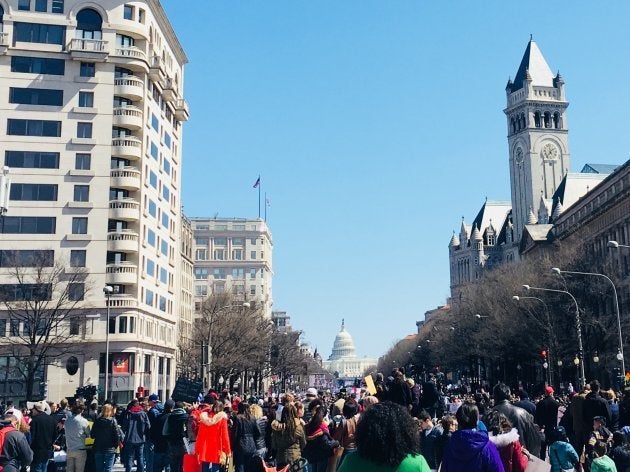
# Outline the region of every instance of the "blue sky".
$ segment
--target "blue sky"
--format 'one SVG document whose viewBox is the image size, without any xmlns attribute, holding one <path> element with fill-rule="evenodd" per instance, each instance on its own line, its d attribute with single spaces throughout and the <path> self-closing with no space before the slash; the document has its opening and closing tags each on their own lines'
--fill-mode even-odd
<svg viewBox="0 0 630 472">
<path fill-rule="evenodd" d="M 508 77 L 514 76 L 531 33 L 554 71 L 560 70 L 566 82 L 572 170 L 577 172 L 586 162 L 623 163 L 630 154 L 628 68 L 630 2 L 616 1 L 598 9 L 585 0 L 534 4 L 499 1 L 442 2 L 416 1 L 308 1 L 161 0 L 190 59 L 185 76 L 185 94 L 192 112 L 184 132 L 183 202 L 188 216 L 257 217 L 257 192 L 251 188 L 259 173 L 272 205 L 267 216 L 274 238 L 274 309 L 289 311 L 294 327 L 305 331 L 306 339 L 327 358 L 343 317 L 360 355 L 380 356 L 398 339 L 414 331 L 425 311 L 445 302 L 449 292 L 447 246 L 453 229 L 458 229 L 463 215 L 470 223 L 486 198 L 510 200 L 504 90 Z"/>
</svg>

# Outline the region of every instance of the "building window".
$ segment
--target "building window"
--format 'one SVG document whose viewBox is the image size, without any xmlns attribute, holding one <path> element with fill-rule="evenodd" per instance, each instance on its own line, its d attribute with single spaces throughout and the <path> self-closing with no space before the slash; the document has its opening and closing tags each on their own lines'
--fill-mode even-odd
<svg viewBox="0 0 630 472">
<path fill-rule="evenodd" d="M 6 337 L 7 332 L 6 328 L 7 320 L 5 319 L 0 319 L 0 337 Z"/>
<path fill-rule="evenodd" d="M 162 226 L 166 229 L 169 229 L 169 217 L 167 213 L 165 212 L 162 213 L 161 222 Z"/>
<path fill-rule="evenodd" d="M 75 156 L 75 169 L 78 170 L 90 170 L 91 166 L 91 154 L 85 153 L 77 153 Z"/>
<path fill-rule="evenodd" d="M 154 292 L 150 290 L 146 290 L 145 295 L 145 303 L 150 306 L 153 306 L 154 300 Z"/>
<path fill-rule="evenodd" d="M 19 320 L 11 319 L 10 322 L 10 336 L 19 336 L 20 332 L 20 324 Z M 0 290 L 2 290 L 2 287 L 0 287 Z"/>
<path fill-rule="evenodd" d="M 88 218 L 86 217 L 73 217 L 72 220 L 72 234 L 87 234 Z"/>
<path fill-rule="evenodd" d="M 75 185 L 74 188 L 74 201 L 77 202 L 88 202 L 89 200 L 89 185 Z"/>
<path fill-rule="evenodd" d="M 214 260 L 224 260 L 225 258 L 225 250 L 223 249 L 215 249 L 213 253 L 214 257 Z"/>
<path fill-rule="evenodd" d="M 146 18 L 146 14 L 144 9 L 139 8 L 138 20 L 141 24 L 145 24 Z"/>
<path fill-rule="evenodd" d="M 169 160 L 165 158 L 163 160 L 163 170 L 167 175 L 171 175 L 171 164 Z"/>
<path fill-rule="evenodd" d="M 76 15 L 77 25 L 77 37 L 85 39 L 101 39 L 102 35 L 102 17 L 97 11 L 91 8 L 85 8 Z"/>
<path fill-rule="evenodd" d="M 119 316 L 118 319 L 118 333 L 127 333 L 127 327 L 128 329 L 127 322 L 127 317 L 125 316 Z"/>
<path fill-rule="evenodd" d="M 12 135 L 24 136 L 61 137 L 61 121 L 41 120 L 11 119 L 7 119 L 7 134 Z"/>
<path fill-rule="evenodd" d="M 95 63 L 87 62 L 81 62 L 80 67 L 80 76 L 83 77 L 95 77 Z"/>
<path fill-rule="evenodd" d="M 1 225 L 2 233 L 7 234 L 55 234 L 56 230 L 56 217 L 45 217 L 5 216 Z"/>
<path fill-rule="evenodd" d="M 70 319 L 69 324 L 69 335 L 74 336 L 78 336 L 80 333 L 80 321 L 78 318 L 74 317 Z M 77 360 L 77 370 L 78 368 L 78 361 L 75 357 L 71 357 L 68 361 L 70 361 L 70 359 L 75 359 L 76 362 Z"/>
<path fill-rule="evenodd" d="M 196 255 L 195 259 L 198 260 L 203 261 L 207 260 L 208 253 L 207 249 L 197 249 L 196 251 Z"/>
<path fill-rule="evenodd" d="M 133 334 L 135 331 L 135 317 L 129 317 L 129 333 Z"/>
<path fill-rule="evenodd" d="M 86 267 L 86 250 L 71 250 L 70 255 L 70 267 Z"/>
<path fill-rule="evenodd" d="M 166 312 L 166 305 L 167 305 L 166 301 L 167 301 L 165 297 L 161 296 L 159 298 L 159 307 L 160 311 L 165 312 Z"/>
<path fill-rule="evenodd" d="M 243 250 L 241 249 L 233 249 L 232 252 L 232 260 L 242 260 L 243 254 Z"/>
<path fill-rule="evenodd" d="M 162 198 L 167 201 L 171 200 L 170 199 L 170 190 L 168 186 L 164 184 L 162 188 Z"/>
<path fill-rule="evenodd" d="M 232 271 L 232 278 L 235 279 L 243 279 L 244 277 L 244 269 L 242 268 L 233 268 Z"/>
<path fill-rule="evenodd" d="M 224 237 L 217 237 L 215 238 L 214 239 L 214 244 L 217 245 L 223 245 L 223 246 L 227 244 L 227 239 Z M 215 230 L 220 231 L 227 230 L 227 228 L 223 229 L 219 228 L 218 224 L 216 228 L 215 226 Z"/>
<path fill-rule="evenodd" d="M 63 91 L 54 89 L 28 88 L 24 88 L 10 87 L 9 92 L 9 103 L 18 104 L 52 106 L 63 106 Z"/>
<path fill-rule="evenodd" d="M 9 267 L 52 267 L 54 262 L 54 250 L 0 250 L 0 267 L 6 268 Z"/>
<path fill-rule="evenodd" d="M 158 146 L 152 141 L 151 140 L 150 147 L 150 153 L 154 160 L 158 161 L 159 157 L 159 153 Z"/>
<path fill-rule="evenodd" d="M 168 256 L 168 243 L 164 240 L 162 240 L 161 243 L 161 251 L 162 255 L 167 256 Z"/>
<path fill-rule="evenodd" d="M 52 0 L 52 4 L 51 13 L 59 14 L 63 14 L 64 12 L 64 0 Z"/>
<path fill-rule="evenodd" d="M 146 272 L 148 276 L 154 277 L 155 275 L 155 264 L 153 260 L 149 259 L 147 259 L 146 264 Z"/>
<path fill-rule="evenodd" d="M 152 187 L 156 189 L 157 189 L 158 179 L 157 180 L 157 175 L 152 171 L 150 171 L 149 176 L 149 182 Z"/>
<path fill-rule="evenodd" d="M 93 108 L 94 104 L 94 92 L 80 91 L 79 94 L 79 107 Z"/>
<path fill-rule="evenodd" d="M 25 42 L 62 45 L 64 44 L 65 33 L 66 29 L 65 26 L 45 24 L 14 22 L 14 39 L 18 42 Z"/>
<path fill-rule="evenodd" d="M 154 130 L 158 132 L 159 132 L 159 122 L 158 118 L 155 114 L 151 114 L 151 125 Z"/>
<path fill-rule="evenodd" d="M 124 19 L 129 20 L 133 20 L 134 12 L 134 7 L 129 5 L 124 5 Z"/>
<path fill-rule="evenodd" d="M 160 268 L 160 280 L 163 284 L 167 284 L 168 280 L 168 272 L 164 267 Z"/>
<path fill-rule="evenodd" d="M 84 297 L 85 290 L 84 283 L 68 283 L 68 299 L 71 301 L 83 301 Z"/>
<path fill-rule="evenodd" d="M 26 168 L 59 169 L 59 160 L 60 154 L 55 152 L 42 152 L 20 151 L 5 151 L 5 165 L 17 168 Z"/>
<path fill-rule="evenodd" d="M 256 295 L 256 286 L 254 285 L 250 285 L 250 295 Z"/>
<path fill-rule="evenodd" d="M 256 251 L 250 251 L 250 259 L 255 260 L 256 258 Z"/>
<path fill-rule="evenodd" d="M 11 185 L 10 196 L 10 200 L 21 201 L 57 201 L 57 184 L 28 184 L 16 183 Z"/>
<path fill-rule="evenodd" d="M 109 323 L 108 330 L 109 334 L 115 334 L 116 328 L 116 318 L 113 317 L 109 319 Z"/>
<path fill-rule="evenodd" d="M 153 247 L 155 247 L 156 243 L 156 236 L 154 231 L 150 229 L 148 229 L 147 234 L 147 243 Z"/>
<path fill-rule="evenodd" d="M 56 75 L 65 75 L 65 60 L 59 59 L 18 56 L 11 56 L 11 72 Z"/>
<path fill-rule="evenodd" d="M 225 280 L 226 278 L 226 269 L 224 268 L 215 268 L 213 271 L 213 275 L 214 279 L 221 280 Z"/>
<path fill-rule="evenodd" d="M 48 0 L 35 0 L 35 11 L 40 12 L 47 12 L 47 4 Z"/>
<path fill-rule="evenodd" d="M 31 7 L 31 0 L 18 0 L 18 10 L 25 11 L 29 11 Z"/>
<path fill-rule="evenodd" d="M 3 302 L 14 301 L 50 301 L 52 297 L 52 284 L 2 284 L 0 287 L 0 298 Z M 19 326 L 19 320 L 12 319 L 11 322 L 16 322 Z M 20 335 L 18 334 L 13 334 L 13 328 L 12 330 L 12 335 Z"/>
<path fill-rule="evenodd" d="M 250 271 L 250 278 L 256 278 L 256 270 L 255 268 L 251 268 Z"/>
<path fill-rule="evenodd" d="M 195 268 L 194 271 L 194 275 L 195 279 L 200 280 L 207 280 L 208 278 L 208 269 L 206 268 Z"/>
<path fill-rule="evenodd" d="M 195 285 L 195 296 L 199 297 L 200 296 L 204 296 L 204 297 L 208 295 L 208 286 L 206 285 Z"/>
<path fill-rule="evenodd" d="M 88 122 L 78 122 L 77 125 L 77 138 L 84 138 L 88 139 L 92 138 L 92 123 Z"/>
<path fill-rule="evenodd" d="M 157 217 L 157 206 L 155 202 L 151 200 L 149 200 L 148 206 L 148 210 L 149 214 L 155 218 Z"/>
</svg>

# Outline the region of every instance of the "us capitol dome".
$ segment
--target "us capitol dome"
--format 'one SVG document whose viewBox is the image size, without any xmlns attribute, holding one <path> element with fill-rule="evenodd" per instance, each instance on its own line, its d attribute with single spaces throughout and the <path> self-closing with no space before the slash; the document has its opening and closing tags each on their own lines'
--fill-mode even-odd
<svg viewBox="0 0 630 472">
<path fill-rule="evenodd" d="M 365 357 L 361 358 L 357 357 L 356 350 L 351 335 L 345 328 L 345 323 L 342 318 L 341 328 L 334 341 L 332 352 L 328 359 L 322 362 L 323 367 L 332 373 L 337 373 L 339 378 L 348 377 L 346 378 L 362 377 L 365 371 L 376 366 L 377 360 Z"/>
</svg>

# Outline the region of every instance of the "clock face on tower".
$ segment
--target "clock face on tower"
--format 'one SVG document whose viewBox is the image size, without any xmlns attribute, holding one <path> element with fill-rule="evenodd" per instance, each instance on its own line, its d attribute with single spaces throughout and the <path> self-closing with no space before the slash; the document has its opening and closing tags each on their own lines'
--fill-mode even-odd
<svg viewBox="0 0 630 472">
<path fill-rule="evenodd" d="M 523 161 L 523 152 L 521 148 L 519 146 L 516 150 L 515 155 L 515 161 L 519 164 L 521 164 Z"/>
<path fill-rule="evenodd" d="M 541 151 L 541 157 L 545 160 L 554 160 L 558 158 L 559 153 L 558 149 L 556 145 L 552 143 L 546 143 L 543 147 Z"/>
</svg>

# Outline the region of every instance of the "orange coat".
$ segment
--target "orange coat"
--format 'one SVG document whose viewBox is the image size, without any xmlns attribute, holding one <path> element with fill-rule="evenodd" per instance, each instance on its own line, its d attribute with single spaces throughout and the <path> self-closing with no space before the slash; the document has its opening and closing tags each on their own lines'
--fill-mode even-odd
<svg viewBox="0 0 630 472">
<path fill-rule="evenodd" d="M 231 455 L 230 441 L 228 431 L 227 415 L 223 412 L 215 414 L 204 412 L 200 414 L 199 423 L 199 428 L 197 438 L 195 445 L 195 452 L 200 462 L 212 463 L 217 464 L 220 460 L 220 451 L 223 451 L 226 455 Z"/>
</svg>

